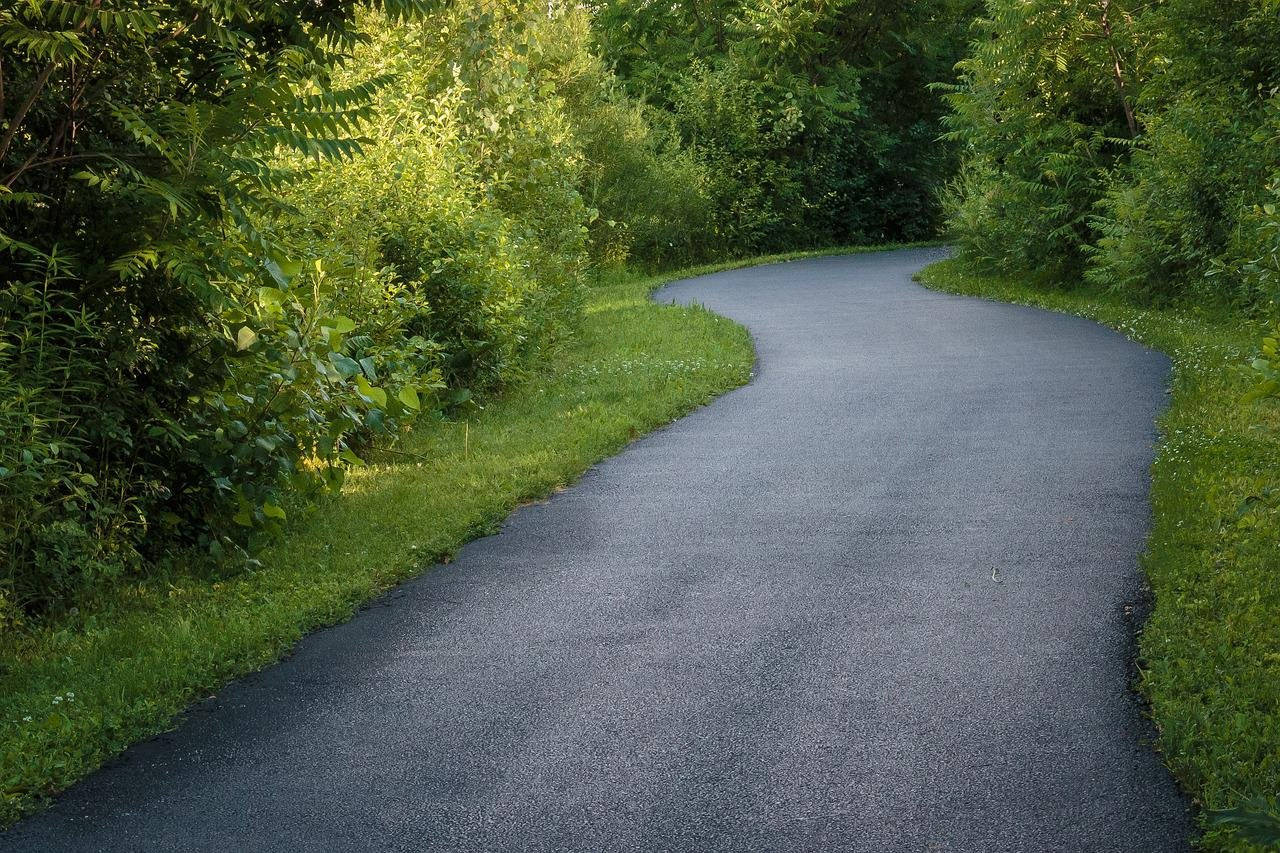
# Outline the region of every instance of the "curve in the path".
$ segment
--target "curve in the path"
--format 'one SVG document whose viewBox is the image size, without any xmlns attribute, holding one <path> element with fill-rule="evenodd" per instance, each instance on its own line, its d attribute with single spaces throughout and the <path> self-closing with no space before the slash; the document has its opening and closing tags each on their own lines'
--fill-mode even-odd
<svg viewBox="0 0 1280 853">
<path fill-rule="evenodd" d="M 530 850 L 641 851 L 1180 850 L 1191 831 L 1183 800 L 1149 745 L 1150 732 L 1130 691 L 1131 609 L 1142 596 L 1137 559 L 1148 523 L 1148 470 L 1168 366 L 1165 358 L 1094 324 L 1068 316 L 928 292 L 909 280 L 939 249 L 808 260 L 713 275 L 668 286 L 662 298 L 700 302 L 749 326 L 760 351 L 755 381 L 595 468 L 574 489 L 514 514 L 501 534 L 470 544 L 456 561 L 405 585 L 345 625 L 310 636 L 286 662 L 232 685 L 193 711 L 176 731 L 139 746 L 0 839 L 7 850 Z"/>
</svg>

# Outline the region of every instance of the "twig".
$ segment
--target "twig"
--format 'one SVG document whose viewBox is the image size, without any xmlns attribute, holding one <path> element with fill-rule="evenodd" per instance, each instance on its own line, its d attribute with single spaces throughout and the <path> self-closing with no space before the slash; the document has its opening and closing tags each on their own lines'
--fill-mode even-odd
<svg viewBox="0 0 1280 853">
<path fill-rule="evenodd" d="M 0 141 L 0 160 L 5 156 L 20 126 L 56 67 L 56 62 L 50 62 L 41 73 L 32 86 L 32 90 L 24 103 L 20 107 L 11 121 L 5 135 Z"/>
<path fill-rule="evenodd" d="M 1112 61 L 1112 71 L 1114 80 L 1125 116 L 1131 138 L 1137 138 L 1138 132 L 1135 114 L 1127 95 L 1121 58 L 1114 44 L 1113 32 L 1109 18 L 1111 0 L 1102 0 L 1101 5 L 1102 14 L 1100 23 L 1107 40 L 1107 45 Z"/>
</svg>

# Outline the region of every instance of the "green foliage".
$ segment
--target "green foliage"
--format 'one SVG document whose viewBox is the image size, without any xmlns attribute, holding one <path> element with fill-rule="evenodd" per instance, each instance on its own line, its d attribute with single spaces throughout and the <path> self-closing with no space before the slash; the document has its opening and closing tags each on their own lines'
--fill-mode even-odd
<svg viewBox="0 0 1280 853">
<path fill-rule="evenodd" d="M 1261 203 L 1268 178 L 1280 164 L 1271 136 L 1280 137 L 1280 125 L 1266 129 L 1265 106 L 1240 93 L 1209 92 L 1182 95 L 1147 120 L 1147 131 L 1128 171 L 1108 192 L 1098 222 L 1100 233 L 1090 278 L 1152 302 L 1229 302 L 1246 308 L 1265 298 L 1237 268 L 1248 252 L 1259 249 L 1251 221 L 1253 208 Z"/>
<path fill-rule="evenodd" d="M 129 532 L 147 523 L 135 504 L 104 499 L 97 477 L 92 445 L 82 439 L 86 422 L 98 433 L 112 429 L 111 414 L 95 410 L 94 372 L 104 353 L 94 318 L 57 292 L 64 264 L 59 256 L 24 261 L 25 280 L 8 282 L 0 293 L 0 436 L 0 482 L 5 500 L 0 501 L 0 545 L 6 558 L 0 580 L 0 628 L 21 616 L 22 607 L 36 599 L 68 596 L 83 583 L 116 576 L 136 564 L 136 554 L 118 544 L 131 539 Z M 14 554 L 31 555 L 30 563 L 13 559 Z"/>
<path fill-rule="evenodd" d="M 704 238 L 714 225 L 714 209 L 710 193 L 711 173 L 701 158 L 681 145 L 668 113 L 634 101 L 595 51 L 590 17 L 579 11 L 563 14 L 543 24 L 540 59 L 534 71 L 545 84 L 553 84 L 580 155 L 582 197 L 593 212 L 589 226 L 590 252 L 594 263 L 607 267 L 629 262 L 642 268 L 661 268 L 704 259 L 711 248 Z"/>
<path fill-rule="evenodd" d="M 193 548 L 211 564 L 246 559 L 282 530 L 290 506 L 323 488 L 335 488 L 375 440 L 393 441 L 413 419 L 499 384 L 573 329 L 579 316 L 590 212 L 580 193 L 583 159 L 558 96 L 529 70 L 555 17 L 540 19 L 518 4 L 471 13 L 389 3 L 331 8 L 303 4 L 137 6 L 99 15 L 95 6 L 30 1 L 0 14 L 4 80 L 3 199 L 0 209 L 5 312 L 0 332 L 0 385 L 12 392 L 0 407 L 7 441 L 0 455 L 0 620 L 64 606 L 105 579 L 140 573 Z"/>
<path fill-rule="evenodd" d="M 305 267 L 271 224 L 288 213 L 279 191 L 299 177 L 288 157 L 339 160 L 357 155 L 379 81 L 335 88 L 328 69 L 358 41 L 352 6 L 276 3 L 100 4 L 27 0 L 0 13 L 4 81 L 0 143 L 0 277 L 9 306 L 0 340 L 0 383 L 17 392 L 4 406 L 7 443 L 0 485 L 0 550 L 5 564 L 0 593 L 11 610 L 57 607 L 97 579 L 140 569 L 176 544 L 194 545 L 214 559 L 250 552 L 283 521 L 285 494 L 341 481 L 339 462 L 355 432 L 393 432 L 414 410 L 373 386 L 417 343 L 359 328 L 339 314 L 323 267 Z M 430 370 L 400 369 L 393 381 L 426 390 L 436 380 Z M 384 2 L 379 8 L 398 19 L 426 10 L 417 2 Z"/>
<path fill-rule="evenodd" d="M 1273 296 L 1242 268 L 1268 250 L 1255 211 L 1265 200 L 1267 183 L 1280 167 L 1280 99 L 1280 19 L 1272 2 L 1221 4 L 1198 0 L 1145 4 L 1096 0 L 1062 3 L 991 0 L 968 58 L 961 62 L 961 83 L 946 90 L 954 112 L 945 120 L 950 138 L 962 145 L 961 173 L 946 194 L 950 224 L 963 260 L 982 268 L 1015 270 L 1058 281 L 1086 274 L 1094 282 L 1150 302 L 1231 303 L 1245 308 L 1267 303 Z"/>
<path fill-rule="evenodd" d="M 599 40 L 629 90 L 669 116 L 668 123 L 689 152 L 705 165 L 714 222 L 702 232 L 702 255 L 750 252 L 785 247 L 916 239 L 933 235 L 938 214 L 933 187 L 953 167 L 950 149 L 935 143 L 942 102 L 925 84 L 950 77 L 950 67 L 959 57 L 971 2 L 928 0 L 906 4 L 841 0 L 813 3 L 784 0 L 690 0 L 669 5 L 640 0 L 601 2 L 594 20 Z"/>
<path fill-rule="evenodd" d="M 966 262 L 990 268 L 1006 268 L 1048 276 L 1070 275 L 1082 269 L 1086 250 L 1096 236 L 1090 219 L 1114 169 L 1127 158 L 1136 129 L 1131 104 L 1140 73 L 1139 36 L 1129 4 L 1090 0 L 1068 2 L 989 0 L 986 18 L 979 20 L 970 55 L 958 65 L 962 77 L 957 85 L 944 88 L 953 111 L 944 121 L 948 138 L 960 145 L 962 163 L 959 176 L 945 195 L 952 233 Z"/>
<path fill-rule="evenodd" d="M 338 260 L 347 272 L 342 288 L 345 299 L 371 311 L 391 294 L 409 330 L 435 346 L 444 380 L 454 389 L 479 390 L 497 385 L 531 358 L 573 331 L 579 315 L 583 275 L 588 266 L 587 225 L 592 215 L 580 193 L 584 160 L 554 86 L 542 82 L 538 67 L 559 20 L 532 17 L 515 8 L 500 16 L 453 9 L 404 25 L 368 20 L 369 43 L 357 49 L 344 74 L 394 78 L 375 98 L 376 119 L 367 126 L 373 138 L 357 161 L 325 163 L 288 191 L 317 250 Z"/>
</svg>

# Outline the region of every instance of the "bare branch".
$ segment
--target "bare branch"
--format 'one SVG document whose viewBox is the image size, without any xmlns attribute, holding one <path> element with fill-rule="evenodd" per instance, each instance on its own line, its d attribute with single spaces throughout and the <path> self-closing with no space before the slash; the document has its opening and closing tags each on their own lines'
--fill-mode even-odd
<svg viewBox="0 0 1280 853">
<path fill-rule="evenodd" d="M 0 160 L 6 155 L 18 130 L 29 111 L 37 99 L 58 64 L 52 62 L 47 65 L 33 84 L 32 89 L 27 98 L 13 117 L 4 136 L 0 141 Z"/>
</svg>

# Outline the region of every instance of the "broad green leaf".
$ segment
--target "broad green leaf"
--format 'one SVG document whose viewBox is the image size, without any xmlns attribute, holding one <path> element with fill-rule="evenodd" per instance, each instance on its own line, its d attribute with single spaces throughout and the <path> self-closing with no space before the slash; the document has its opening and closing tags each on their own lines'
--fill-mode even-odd
<svg viewBox="0 0 1280 853">
<path fill-rule="evenodd" d="M 352 320 L 344 316 L 325 317 L 321 321 L 322 326 L 333 329 L 344 334 L 351 332 L 356 328 L 356 323 Z"/>
<path fill-rule="evenodd" d="M 328 356 L 329 361 L 342 376 L 345 379 L 360 373 L 360 366 L 356 361 L 340 353 L 335 352 L 331 352 Z"/>
<path fill-rule="evenodd" d="M 301 262 L 270 258 L 264 264 L 270 275 L 283 287 L 287 287 L 292 279 L 302 270 Z"/>
<path fill-rule="evenodd" d="M 405 386 L 400 391 L 397 397 L 400 402 L 408 408 L 417 412 L 420 408 L 420 402 L 418 393 L 416 389 L 410 386 Z"/>
<path fill-rule="evenodd" d="M 266 308 L 271 309 L 277 308 L 284 302 L 286 295 L 284 291 L 277 288 L 269 287 L 260 287 L 258 291 L 258 298 L 259 304 Z"/>
<path fill-rule="evenodd" d="M 387 396 L 385 391 L 375 386 L 371 385 L 363 375 L 356 375 L 357 388 L 360 394 L 368 400 L 380 407 L 385 407 L 387 402 Z"/>
</svg>

